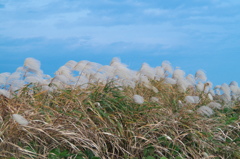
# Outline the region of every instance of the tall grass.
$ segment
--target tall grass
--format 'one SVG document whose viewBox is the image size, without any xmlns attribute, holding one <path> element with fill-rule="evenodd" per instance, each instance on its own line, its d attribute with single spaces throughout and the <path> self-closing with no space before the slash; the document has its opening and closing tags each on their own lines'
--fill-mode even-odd
<svg viewBox="0 0 240 159">
<path fill-rule="evenodd" d="M 111 64 L 115 66 L 111 73 L 112 78 L 99 77 L 97 81 L 94 77 L 100 72 L 98 67 L 95 72 L 88 74 L 82 70 L 87 68 L 88 62 L 83 62 L 78 65 L 78 69 L 82 68 L 80 75 L 75 77 L 65 72 L 65 79 L 59 77 L 49 78 L 38 77 L 33 73 L 40 67 L 24 72 L 24 78 L 32 76 L 43 80 L 38 82 L 25 84 L 15 90 L 5 84 L 3 88 L 12 94 L 7 96 L 3 92 L 0 98 L 0 158 L 58 158 L 95 159 L 99 158 L 106 159 L 110 158 L 115 159 L 128 159 L 187 158 L 225 158 L 234 159 L 240 158 L 240 102 L 238 98 L 233 99 L 232 95 L 238 96 L 236 91 L 230 90 L 231 101 L 224 100 L 221 95 L 213 95 L 213 99 L 209 98 L 210 90 L 206 91 L 209 84 L 203 83 L 202 89 L 197 89 L 197 84 L 169 84 L 164 80 L 169 77 L 170 72 L 166 71 L 164 77 L 159 78 L 155 75 L 146 73 L 146 68 L 151 66 L 144 65 L 145 69 L 134 73 L 115 59 Z M 13 117 L 13 113 L 21 115 L 29 123 L 23 124 Z M 119 74 L 120 70 L 129 73 L 133 73 L 134 77 L 124 78 L 124 74 Z M 202 111 L 202 106 L 206 106 L 214 112 L 210 115 Z M 185 79 L 184 74 L 176 75 L 173 80 Z M 133 98 L 137 95 L 145 101 L 138 102 Z M 169 63 L 165 62 L 163 66 L 171 71 Z M 205 79 L 201 71 L 196 77 Z M 194 99 L 198 96 L 199 100 L 192 102 L 187 96 Z M 214 106 L 213 102 L 219 105 Z M 57 75 L 61 75 L 60 70 Z M 88 82 L 84 82 L 87 78 Z"/>
</svg>

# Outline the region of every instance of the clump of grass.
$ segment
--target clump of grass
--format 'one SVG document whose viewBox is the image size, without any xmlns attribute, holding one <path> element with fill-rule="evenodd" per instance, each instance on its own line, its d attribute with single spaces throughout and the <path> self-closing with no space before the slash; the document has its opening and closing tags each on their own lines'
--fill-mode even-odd
<svg viewBox="0 0 240 159">
<path fill-rule="evenodd" d="M 178 86 L 167 84 L 162 81 L 158 81 L 152 80 L 150 84 L 156 88 L 158 92 L 146 87 L 140 83 L 135 86 L 135 88 L 115 86 L 114 82 L 109 82 L 105 84 L 92 84 L 85 88 L 80 87 L 59 89 L 51 92 L 43 91 L 38 85 L 28 85 L 18 91 L 14 98 L 9 99 L 4 96 L 0 96 L 0 111 L 1 115 L 0 128 L 0 157 L 5 158 L 87 158 L 95 159 L 99 158 L 103 159 L 112 158 L 130 158 L 134 159 L 146 158 L 150 159 L 159 158 L 240 158 L 240 121 L 239 117 L 240 111 L 240 102 L 235 102 L 232 107 L 225 107 L 215 110 L 215 114 L 210 117 L 200 115 L 195 112 L 198 108 L 211 102 L 203 92 L 194 92 L 193 94 L 189 88 L 186 92 L 179 91 Z M 185 103 L 180 106 L 178 100 L 183 101 L 187 95 L 199 96 L 201 99 L 199 103 Z M 12 117 L 13 114 L 19 114 L 30 122 L 26 125 L 19 125 Z M 133 96 L 137 94 L 143 97 L 144 102 L 140 104 L 134 102 Z M 153 96 L 159 99 L 159 101 L 154 101 L 150 100 Z"/>
</svg>

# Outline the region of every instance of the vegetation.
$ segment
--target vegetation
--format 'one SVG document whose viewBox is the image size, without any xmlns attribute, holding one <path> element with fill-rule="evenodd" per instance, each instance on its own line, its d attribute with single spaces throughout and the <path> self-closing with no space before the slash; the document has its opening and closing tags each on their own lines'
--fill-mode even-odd
<svg viewBox="0 0 240 159">
<path fill-rule="evenodd" d="M 17 95 L 11 99 L 1 96 L 1 105 L 0 109 L 1 113 L 0 141 L 0 156 L 6 158 L 49 158 L 53 159 L 64 158 L 88 159 L 111 158 L 141 159 L 192 158 L 240 158 L 240 101 L 231 102 L 235 105 L 231 107 L 224 107 L 220 110 L 216 110 L 214 115 L 210 117 L 204 116 L 187 110 L 197 110 L 199 106 L 204 105 L 211 101 L 200 92 L 195 92 L 195 95 L 201 96 L 203 100 L 196 104 L 191 104 L 187 103 L 183 106 L 178 103 L 179 100 L 184 101 L 184 97 L 190 93 L 189 91 L 184 93 L 180 92 L 178 88 L 169 84 L 165 84 L 161 81 L 151 81 L 152 85 L 156 87 L 159 91 L 157 93 L 139 84 L 134 89 L 129 88 L 116 87 L 112 81 L 104 85 L 92 85 L 85 89 L 78 88 L 74 89 L 65 89 L 52 92 L 41 91 L 38 86 L 28 85 L 18 91 Z M 17 113 L 23 115 L 29 121 L 29 125 L 21 125 L 12 119 L 12 113 Z M 136 103 L 132 98 L 136 93 L 145 98 L 144 103 L 140 104 Z M 159 98 L 158 102 L 149 101 L 153 96 Z"/>
<path fill-rule="evenodd" d="M 229 85 L 223 84 L 212 89 L 212 83 L 208 81 L 203 71 L 197 71 L 195 76 L 190 74 L 186 76 L 184 71 L 172 68 L 169 62 L 163 62 L 161 66 L 154 68 L 144 63 L 139 71 L 129 70 L 126 65 L 122 64 L 119 59 L 114 58 L 109 66 L 103 66 L 96 63 L 85 61 L 76 62 L 70 61 L 56 71 L 54 77 L 44 75 L 40 67 L 40 62 L 32 58 L 27 58 L 24 63 L 24 67 L 20 67 L 13 73 L 0 73 L 0 158 L 20 159 L 31 158 L 37 159 L 41 158 L 60 159 L 64 158 L 79 159 L 191 159 L 207 159 L 211 158 L 220 159 L 240 159 L 240 90 L 238 83 L 233 81 Z"/>
</svg>

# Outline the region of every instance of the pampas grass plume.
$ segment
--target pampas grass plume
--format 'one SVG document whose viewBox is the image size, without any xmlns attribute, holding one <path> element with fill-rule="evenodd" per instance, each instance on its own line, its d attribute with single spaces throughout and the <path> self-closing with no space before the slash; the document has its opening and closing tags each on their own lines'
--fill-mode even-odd
<svg viewBox="0 0 240 159">
<path fill-rule="evenodd" d="M 200 92 L 204 91 L 204 84 L 202 82 L 198 82 L 198 84 L 196 86 L 197 90 L 202 91 Z"/>
<path fill-rule="evenodd" d="M 198 96 L 187 96 L 186 95 L 185 100 L 187 103 L 193 103 L 191 104 L 198 103 L 199 103 L 200 99 Z"/>
<path fill-rule="evenodd" d="M 173 74 L 173 78 L 176 79 L 183 79 L 185 75 L 185 72 L 183 70 L 177 69 L 175 70 L 174 70 Z"/>
<path fill-rule="evenodd" d="M 204 82 L 207 80 L 206 73 L 205 75 L 204 71 L 200 70 L 198 70 L 195 75 L 195 78 L 198 80 L 200 80 Z"/>
<path fill-rule="evenodd" d="M 221 109 L 222 106 L 220 106 L 222 105 L 216 102 L 209 102 L 211 103 L 207 104 L 207 106 L 213 109 Z"/>
<path fill-rule="evenodd" d="M 1 85 L 5 85 L 7 81 L 7 79 L 11 74 L 7 72 L 3 73 L 1 73 L 0 76 L 0 88 L 1 86 Z"/>
<path fill-rule="evenodd" d="M 206 106 L 201 106 L 201 107 L 197 109 L 197 113 L 198 113 L 204 116 L 205 115 L 209 117 L 210 116 L 214 114 L 214 112 L 210 107 Z"/>
<path fill-rule="evenodd" d="M 230 94 L 227 94 L 225 93 L 220 96 L 222 100 L 226 103 L 227 103 L 231 101 L 231 97 Z"/>
<path fill-rule="evenodd" d="M 38 72 L 40 71 L 40 64 L 41 66 L 40 61 L 37 60 L 33 58 L 26 58 L 26 60 L 24 62 L 24 66 L 27 67 L 27 70 L 33 72 L 37 73 Z"/>
<path fill-rule="evenodd" d="M 212 102 L 213 98 L 213 97 L 211 93 L 208 93 L 208 97 Z"/>
<path fill-rule="evenodd" d="M 18 124 L 26 126 L 26 124 L 27 126 L 29 122 L 22 116 L 18 114 L 13 114 L 12 116 L 13 118 Z"/>
<path fill-rule="evenodd" d="M 174 79 L 170 78 L 165 78 L 165 83 L 172 84 L 173 85 L 177 83 L 178 82 Z"/>
<path fill-rule="evenodd" d="M 9 91 L 4 89 L 0 89 L 0 95 L 2 95 L 8 98 L 11 98 L 11 95 Z"/>
<path fill-rule="evenodd" d="M 220 88 L 225 94 L 230 95 L 231 90 L 229 86 L 225 83 L 224 82 L 221 86 L 221 88 Z"/>
<path fill-rule="evenodd" d="M 138 95 L 134 95 L 133 98 L 134 102 L 138 104 L 143 104 L 144 102 L 144 98 L 142 96 Z"/>
<path fill-rule="evenodd" d="M 238 83 L 236 81 L 232 81 L 230 84 L 230 86 L 234 85 L 232 86 L 237 86 L 238 88 Z"/>
<path fill-rule="evenodd" d="M 164 69 L 160 66 L 159 66 L 155 68 L 155 76 L 156 80 L 160 80 L 160 79 L 165 77 Z"/>
<path fill-rule="evenodd" d="M 140 73 L 147 76 L 148 78 L 153 79 L 154 79 L 155 75 L 155 69 L 151 67 L 146 63 L 143 63 L 141 69 L 140 68 Z"/>
<path fill-rule="evenodd" d="M 65 65 L 67 67 L 71 69 L 73 69 L 77 64 L 77 62 L 73 60 L 68 61 Z"/>
<path fill-rule="evenodd" d="M 168 71 L 171 75 L 173 73 L 173 69 L 170 62 L 168 61 L 163 61 L 162 64 L 162 68 L 166 71 Z"/>
</svg>

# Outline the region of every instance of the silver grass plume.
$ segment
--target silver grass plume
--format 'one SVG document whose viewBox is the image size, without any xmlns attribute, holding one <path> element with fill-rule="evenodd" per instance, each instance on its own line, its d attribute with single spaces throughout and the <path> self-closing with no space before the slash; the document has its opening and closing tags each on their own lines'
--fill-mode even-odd
<svg viewBox="0 0 240 159">
<path fill-rule="evenodd" d="M 201 115 L 205 116 L 205 115 L 209 117 L 210 116 L 214 114 L 214 112 L 210 107 L 206 106 L 201 106 L 201 107 L 197 109 L 197 113 L 199 113 Z"/>
<path fill-rule="evenodd" d="M 146 76 L 150 79 L 154 79 L 155 77 L 155 69 L 151 67 L 146 63 L 143 63 L 139 72 L 141 74 Z"/>
<path fill-rule="evenodd" d="M 203 81 L 201 82 L 205 82 L 207 79 L 205 72 L 201 70 L 198 70 L 195 75 L 195 79 L 198 80 Z"/>
<path fill-rule="evenodd" d="M 162 66 L 165 71 L 165 72 L 169 72 L 171 75 L 173 73 L 173 69 L 170 62 L 168 61 L 163 61 L 162 64 Z"/>
<path fill-rule="evenodd" d="M 12 116 L 13 118 L 18 124 L 23 125 L 25 126 L 29 124 L 29 122 L 22 116 L 18 114 L 13 114 Z"/>
</svg>

